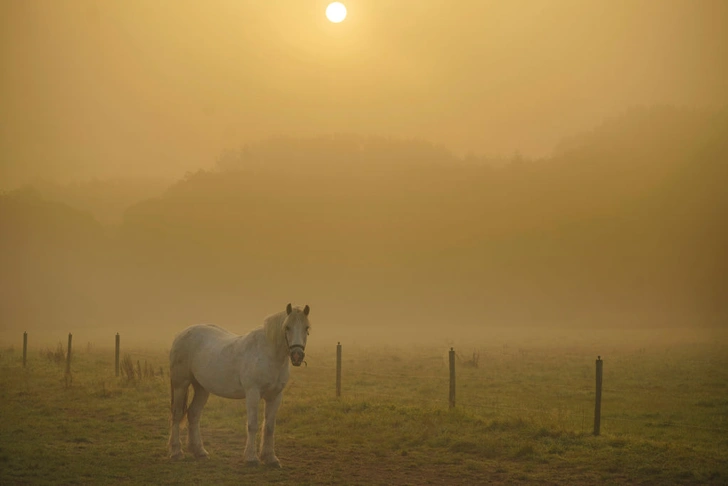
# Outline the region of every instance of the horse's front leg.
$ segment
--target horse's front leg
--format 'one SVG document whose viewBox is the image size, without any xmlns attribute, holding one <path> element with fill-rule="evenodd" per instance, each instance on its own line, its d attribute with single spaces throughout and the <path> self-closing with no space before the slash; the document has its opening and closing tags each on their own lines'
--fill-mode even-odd
<svg viewBox="0 0 728 486">
<path fill-rule="evenodd" d="M 264 429 L 261 447 L 261 460 L 266 464 L 273 466 L 280 467 L 280 463 L 274 452 L 274 435 L 276 414 L 282 400 L 282 392 L 279 392 L 273 399 L 265 401 L 265 416 Z"/>
<path fill-rule="evenodd" d="M 255 465 L 260 464 L 256 454 L 256 436 L 258 428 L 257 416 L 260 397 L 260 391 L 256 389 L 253 390 L 247 390 L 245 399 L 246 403 L 247 419 L 247 437 L 244 455 L 245 462 L 249 465 Z"/>
</svg>

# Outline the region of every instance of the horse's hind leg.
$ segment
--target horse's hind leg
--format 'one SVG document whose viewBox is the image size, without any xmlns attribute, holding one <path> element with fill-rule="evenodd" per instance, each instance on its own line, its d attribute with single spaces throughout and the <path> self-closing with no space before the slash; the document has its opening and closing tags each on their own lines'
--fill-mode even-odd
<svg viewBox="0 0 728 486">
<path fill-rule="evenodd" d="M 187 411 L 187 399 L 189 382 L 185 382 L 176 386 L 173 382 L 171 386 L 171 428 L 169 441 L 170 455 L 171 459 L 179 459 L 183 457 L 183 453 L 181 449 L 181 443 L 179 429 Z"/>
<path fill-rule="evenodd" d="M 199 427 L 199 424 L 202 411 L 209 397 L 209 392 L 204 389 L 201 385 L 194 383 L 194 396 L 187 413 L 188 419 L 188 444 L 190 451 L 197 457 L 208 457 L 208 452 L 204 449 Z"/>
</svg>

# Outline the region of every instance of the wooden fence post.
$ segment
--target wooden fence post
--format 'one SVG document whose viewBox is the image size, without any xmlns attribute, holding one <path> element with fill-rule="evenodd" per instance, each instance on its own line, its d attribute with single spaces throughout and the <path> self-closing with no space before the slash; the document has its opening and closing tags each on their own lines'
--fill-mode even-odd
<svg viewBox="0 0 728 486">
<path fill-rule="evenodd" d="M 73 334 L 69 333 L 68 338 L 67 352 L 66 367 L 66 384 L 70 386 L 71 374 L 71 370 L 72 348 L 72 335 Z"/>
<path fill-rule="evenodd" d="M 27 353 L 27 339 L 28 335 L 26 330 L 23 335 L 23 365 L 24 369 L 26 367 Z"/>
<path fill-rule="evenodd" d="M 119 378 L 120 370 L 120 336 L 118 332 L 117 331 L 115 338 L 115 376 Z"/>
<path fill-rule="evenodd" d="M 449 354 L 449 367 L 450 375 L 449 398 L 449 408 L 455 408 L 455 353 L 453 348 L 451 347 Z"/>
<path fill-rule="evenodd" d="M 600 436 L 601 412 L 602 383 L 603 371 L 603 362 L 599 355 L 596 361 L 596 389 L 595 406 L 594 423 L 594 427 L 593 436 Z"/>
<path fill-rule="evenodd" d="M 336 351 L 336 396 L 338 399 L 341 395 L 341 356 L 342 350 L 340 342 L 338 341 Z"/>
</svg>

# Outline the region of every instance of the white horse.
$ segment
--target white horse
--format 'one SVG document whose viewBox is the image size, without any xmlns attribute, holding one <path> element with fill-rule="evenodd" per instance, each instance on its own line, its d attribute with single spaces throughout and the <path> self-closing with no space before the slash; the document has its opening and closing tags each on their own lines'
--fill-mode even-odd
<svg viewBox="0 0 728 486">
<path fill-rule="evenodd" d="M 281 403 L 283 390 L 289 378 L 289 360 L 295 366 L 300 366 L 304 359 L 306 342 L 310 326 L 308 304 L 304 308 L 292 307 L 290 302 L 285 310 L 267 317 L 262 327 L 254 330 L 244 336 L 236 335 L 214 325 L 198 325 L 187 328 L 175 338 L 170 353 L 171 405 L 171 430 L 169 442 L 171 458 L 176 459 L 183 457 L 180 438 L 180 424 L 186 415 L 188 419 L 188 448 L 197 457 L 208 457 L 208 452 L 204 449 L 199 427 L 201 413 L 210 393 L 227 398 L 246 399 L 247 417 L 247 439 L 244 454 L 245 463 L 256 465 L 260 462 L 279 467 L 280 463 L 274 452 L 274 433 L 276 413 Z M 256 455 L 255 439 L 258 428 L 258 405 L 261 398 L 265 401 L 265 420 L 259 461 Z M 187 397 L 190 384 L 194 389 L 194 396 L 188 408 Z"/>
</svg>

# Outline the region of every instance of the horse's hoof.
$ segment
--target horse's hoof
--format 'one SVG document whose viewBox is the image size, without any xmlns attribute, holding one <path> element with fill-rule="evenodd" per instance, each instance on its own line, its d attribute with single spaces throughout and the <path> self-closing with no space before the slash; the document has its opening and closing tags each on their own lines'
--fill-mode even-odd
<svg viewBox="0 0 728 486">
<path fill-rule="evenodd" d="M 281 465 L 278 459 L 274 454 L 270 454 L 270 455 L 261 456 L 260 460 L 264 464 L 269 467 L 275 468 L 279 468 L 282 466 Z"/>
<path fill-rule="evenodd" d="M 260 461 L 256 459 L 257 460 L 251 460 L 245 461 L 245 466 L 248 467 L 256 467 L 260 465 Z"/>
<path fill-rule="evenodd" d="M 270 468 L 278 469 L 283 468 L 278 460 L 274 460 L 276 461 L 266 462 L 265 465 Z"/>
<path fill-rule="evenodd" d="M 181 451 L 177 451 L 179 452 L 172 453 L 170 456 L 170 460 L 177 461 L 183 459 L 184 455 L 185 454 Z"/>
<path fill-rule="evenodd" d="M 209 459 L 209 454 L 207 451 L 203 450 L 203 451 L 195 453 L 195 458 L 199 460 Z"/>
</svg>

